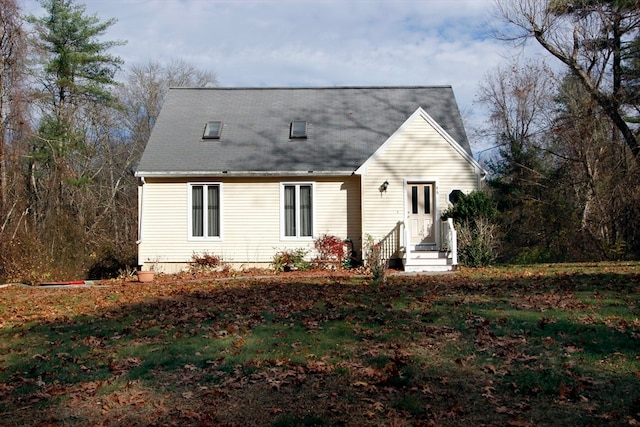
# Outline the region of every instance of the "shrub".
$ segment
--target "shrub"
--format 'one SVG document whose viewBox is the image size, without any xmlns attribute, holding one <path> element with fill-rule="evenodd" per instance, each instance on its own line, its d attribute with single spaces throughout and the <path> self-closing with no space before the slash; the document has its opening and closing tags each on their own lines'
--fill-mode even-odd
<svg viewBox="0 0 640 427">
<path fill-rule="evenodd" d="M 297 270 L 306 270 L 310 268 L 310 263 L 304 259 L 308 252 L 303 249 L 298 249 L 294 250 L 285 250 L 277 252 L 274 256 L 273 261 L 274 271 L 279 272 Z"/>
<path fill-rule="evenodd" d="M 474 191 L 468 194 L 461 193 L 453 205 L 442 214 L 442 219 L 454 218 L 458 234 L 458 254 L 460 263 L 473 267 L 485 266 L 490 264 L 497 258 L 498 241 L 498 227 L 493 221 L 498 212 L 490 198 L 484 192 Z"/>
<path fill-rule="evenodd" d="M 325 234 L 314 241 L 314 246 L 318 254 L 318 257 L 314 259 L 314 263 L 323 268 L 332 267 L 339 267 L 348 268 L 351 264 L 351 255 L 347 248 L 347 241 L 341 239 L 332 235 Z"/>
<path fill-rule="evenodd" d="M 466 266 L 477 267 L 490 265 L 496 259 L 498 226 L 485 217 L 472 218 L 462 222 L 457 226 L 458 246 L 458 254 L 460 262 Z"/>
<path fill-rule="evenodd" d="M 190 270 L 194 272 L 204 272 L 211 271 L 215 270 L 219 268 L 223 265 L 223 261 L 222 257 L 217 255 L 211 254 L 206 251 L 200 254 L 193 253 L 190 264 Z"/>
<path fill-rule="evenodd" d="M 50 267 L 54 261 L 48 254 L 50 254 L 35 235 L 30 235 L 27 233 L 15 233 L 18 235 L 14 239 L 0 240 L 0 283 L 7 281 L 28 284 L 32 285 L 43 279 L 50 279 L 54 277 L 56 273 Z"/>
<path fill-rule="evenodd" d="M 515 264 L 528 264 L 543 263 L 552 262 L 554 258 L 551 252 L 547 249 L 539 247 L 535 247 L 531 248 L 527 247 L 521 249 L 514 258 L 509 261 Z"/>
<path fill-rule="evenodd" d="M 137 263 L 136 253 L 128 253 L 122 248 L 108 247 L 103 249 L 98 254 L 91 254 L 90 257 L 93 261 L 89 267 L 86 275 L 88 279 L 109 279 L 127 276 L 134 270 Z"/>
<path fill-rule="evenodd" d="M 366 238 L 364 252 L 366 255 L 365 259 L 367 268 L 370 270 L 372 277 L 372 285 L 378 285 L 384 283 L 386 280 L 386 267 L 385 263 L 382 259 L 379 243 L 374 241 L 373 237 L 367 234 Z"/>
<path fill-rule="evenodd" d="M 487 194 L 481 191 L 473 191 L 468 194 L 460 193 L 455 203 L 442 214 L 442 219 L 445 220 L 452 217 L 457 223 L 461 223 L 465 221 L 480 217 L 484 217 L 491 220 L 496 216 L 498 212 L 494 204 Z"/>
</svg>

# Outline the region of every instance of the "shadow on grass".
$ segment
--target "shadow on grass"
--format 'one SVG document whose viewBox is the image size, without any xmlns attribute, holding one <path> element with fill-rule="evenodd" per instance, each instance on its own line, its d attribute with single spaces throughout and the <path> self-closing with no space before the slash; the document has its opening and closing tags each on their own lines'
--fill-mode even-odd
<svg viewBox="0 0 640 427">
<path fill-rule="evenodd" d="M 481 422 L 488 426 L 528 420 L 534 424 L 613 425 L 639 418 L 638 299 L 639 274 L 558 274 L 517 277 L 424 276 L 415 278 L 392 277 L 384 287 L 317 280 L 282 283 L 252 280 L 223 285 L 212 283 L 157 288 L 147 287 L 139 302 L 115 303 L 93 315 L 16 323 L 0 330 L 0 412 L 8 425 L 19 425 L 29 419 L 71 425 L 102 422 L 159 425 L 177 420 L 183 424 L 215 422 L 220 425 L 368 425 L 392 418 L 455 425 L 461 422 Z M 111 295 L 109 288 L 86 292 L 86 298 L 103 299 Z M 126 288 L 118 292 L 137 292 Z"/>
</svg>

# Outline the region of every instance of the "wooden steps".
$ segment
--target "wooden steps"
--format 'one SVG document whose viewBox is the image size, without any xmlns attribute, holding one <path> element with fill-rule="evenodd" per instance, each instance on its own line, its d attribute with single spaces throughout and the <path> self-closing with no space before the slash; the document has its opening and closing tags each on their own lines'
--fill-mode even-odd
<svg viewBox="0 0 640 427">
<path fill-rule="evenodd" d="M 403 258 L 403 266 L 405 272 L 429 272 L 450 271 L 454 268 L 451 263 L 451 259 L 447 257 L 447 252 L 432 250 L 428 251 L 411 251 L 408 255 Z"/>
</svg>

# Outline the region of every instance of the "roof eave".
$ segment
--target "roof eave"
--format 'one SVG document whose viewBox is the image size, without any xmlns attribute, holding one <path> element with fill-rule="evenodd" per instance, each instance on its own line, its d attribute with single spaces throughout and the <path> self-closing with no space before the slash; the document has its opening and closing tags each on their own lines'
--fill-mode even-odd
<svg viewBox="0 0 640 427">
<path fill-rule="evenodd" d="M 235 177 L 282 176 L 349 176 L 354 174 L 354 170 L 318 171 L 309 170 L 307 171 L 137 171 L 135 174 L 136 177 L 145 178 L 159 178 L 208 177 L 222 177 L 231 176 Z"/>
</svg>

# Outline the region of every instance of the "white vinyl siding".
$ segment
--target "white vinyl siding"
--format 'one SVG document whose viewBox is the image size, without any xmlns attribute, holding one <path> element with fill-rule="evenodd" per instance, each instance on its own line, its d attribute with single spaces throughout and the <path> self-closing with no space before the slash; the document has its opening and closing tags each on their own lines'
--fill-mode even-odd
<svg viewBox="0 0 640 427">
<path fill-rule="evenodd" d="M 144 201 L 144 208 L 141 212 L 141 241 L 139 245 L 139 264 L 157 260 L 164 265 L 163 271 L 169 272 L 185 267 L 195 253 L 208 252 L 222 257 L 224 261 L 238 267 L 259 264 L 265 266 L 273 261 L 276 251 L 302 249 L 313 252 L 313 239 L 327 233 L 343 238 L 351 238 L 358 246 L 360 235 L 360 178 L 356 176 L 333 178 L 318 178 L 313 181 L 313 236 L 306 239 L 283 239 L 280 196 L 283 183 L 303 183 L 293 178 L 262 177 L 250 178 L 226 178 L 220 182 L 221 188 L 222 223 L 220 232 L 223 239 L 211 240 L 195 240 L 189 238 L 189 186 L 193 184 L 207 184 L 212 181 L 194 182 L 188 180 L 148 178 L 140 192 Z"/>
<path fill-rule="evenodd" d="M 397 226 L 398 222 L 404 221 L 408 210 L 413 208 L 407 204 L 405 182 L 434 182 L 435 206 L 430 206 L 438 222 L 442 212 L 448 207 L 448 194 L 455 189 L 459 189 L 466 193 L 479 189 L 479 176 L 475 167 L 466 159 L 427 121 L 419 114 L 415 114 L 402 129 L 369 160 L 363 170 L 362 183 L 363 193 L 362 222 L 363 234 L 371 235 L 375 240 L 382 239 Z M 378 188 L 386 180 L 389 184 L 386 191 L 381 193 Z"/>
</svg>

